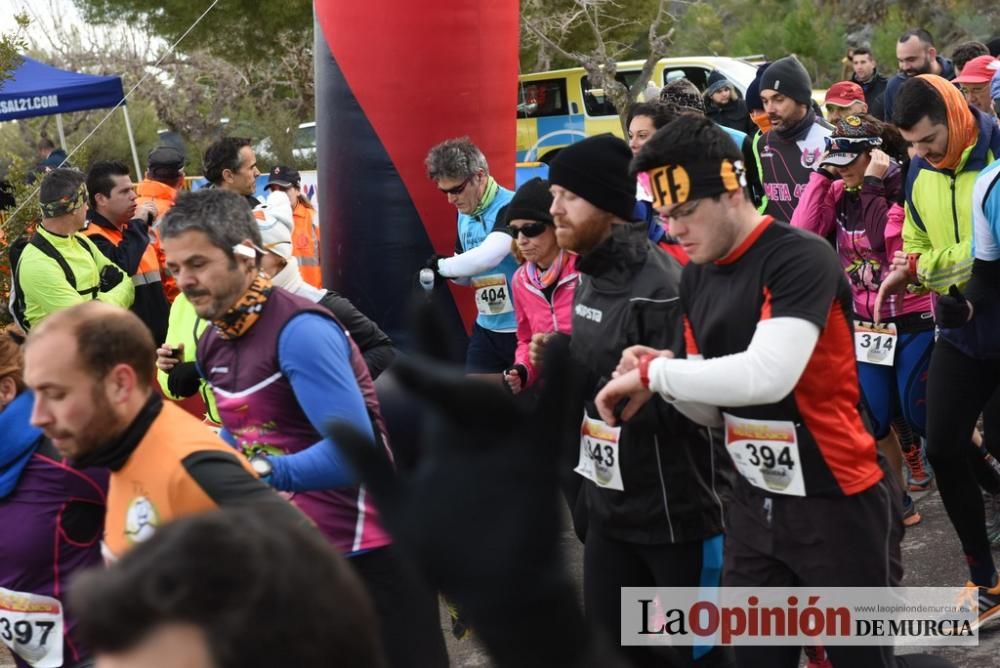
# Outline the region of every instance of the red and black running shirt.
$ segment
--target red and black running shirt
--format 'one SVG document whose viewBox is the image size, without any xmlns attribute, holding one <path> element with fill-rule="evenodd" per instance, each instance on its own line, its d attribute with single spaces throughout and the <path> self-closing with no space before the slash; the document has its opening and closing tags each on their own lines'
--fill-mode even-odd
<svg viewBox="0 0 1000 668">
<path fill-rule="evenodd" d="M 825 239 L 765 216 L 747 239 L 724 259 L 701 265 L 690 263 L 683 269 L 680 294 L 686 320 L 688 355 L 699 354 L 708 359 L 746 351 L 759 321 L 781 317 L 799 318 L 816 324 L 822 331 L 810 360 L 792 392 L 775 404 L 720 409 L 741 419 L 793 421 L 802 462 L 806 496 L 854 495 L 881 480 L 874 439 L 864 427 L 858 408 L 860 395 L 853 341 L 851 290 L 835 253 Z"/>
</svg>

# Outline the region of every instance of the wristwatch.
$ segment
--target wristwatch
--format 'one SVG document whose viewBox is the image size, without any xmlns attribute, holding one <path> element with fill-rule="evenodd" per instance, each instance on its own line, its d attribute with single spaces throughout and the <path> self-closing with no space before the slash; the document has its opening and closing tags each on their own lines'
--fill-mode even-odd
<svg viewBox="0 0 1000 668">
<path fill-rule="evenodd" d="M 250 464 L 255 473 L 262 479 L 268 478 L 272 472 L 272 465 L 268 458 L 262 455 L 256 455 L 250 459 Z"/>
<path fill-rule="evenodd" d="M 649 366 L 652 361 L 657 358 L 657 354 L 645 354 L 640 358 L 638 366 L 640 382 L 644 388 L 648 389 L 650 385 L 649 372 Z"/>
</svg>

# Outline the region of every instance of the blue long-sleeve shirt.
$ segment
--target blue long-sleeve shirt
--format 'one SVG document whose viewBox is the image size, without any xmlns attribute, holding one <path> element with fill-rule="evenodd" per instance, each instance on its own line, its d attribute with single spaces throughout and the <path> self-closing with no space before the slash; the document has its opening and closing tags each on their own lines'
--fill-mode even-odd
<svg viewBox="0 0 1000 668">
<path fill-rule="evenodd" d="M 330 319 L 316 313 L 304 313 L 293 318 L 283 329 L 278 342 L 279 367 L 290 383 L 301 408 L 315 429 L 322 434 L 330 420 L 343 420 L 374 441 L 374 432 L 365 402 L 352 368 L 350 344 L 343 330 Z M 309 491 L 356 485 L 356 477 L 334 442 L 325 437 L 308 448 L 290 455 L 268 458 L 273 468 L 268 482 L 279 491 Z"/>
</svg>

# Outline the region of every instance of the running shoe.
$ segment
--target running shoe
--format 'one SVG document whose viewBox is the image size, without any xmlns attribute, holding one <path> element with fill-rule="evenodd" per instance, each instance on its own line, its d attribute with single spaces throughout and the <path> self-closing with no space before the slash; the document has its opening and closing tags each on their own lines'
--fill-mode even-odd
<svg viewBox="0 0 1000 668">
<path fill-rule="evenodd" d="M 457 640 L 462 641 L 467 639 L 471 634 L 471 629 L 462 618 L 456 606 L 445 598 L 446 607 L 451 619 L 452 630 L 452 634 Z"/>
<path fill-rule="evenodd" d="M 915 502 L 908 494 L 904 493 L 903 504 L 903 523 L 905 527 L 911 527 L 921 522 L 922 518 L 916 508 Z"/>
<path fill-rule="evenodd" d="M 934 474 L 929 465 L 926 458 L 926 454 L 922 446 L 918 445 L 914 445 L 909 451 L 904 452 L 906 464 L 906 472 L 908 491 L 924 491 L 930 488 L 934 478 Z"/>
<path fill-rule="evenodd" d="M 978 599 L 978 616 L 973 628 L 978 629 L 984 623 L 990 620 L 1000 618 L 1000 582 L 992 588 L 976 585 L 970 581 L 966 584 L 959 603 L 971 603 Z"/>
<path fill-rule="evenodd" d="M 827 655 L 823 646 L 819 645 L 802 647 L 807 657 L 807 668 L 834 668 Z"/>
</svg>

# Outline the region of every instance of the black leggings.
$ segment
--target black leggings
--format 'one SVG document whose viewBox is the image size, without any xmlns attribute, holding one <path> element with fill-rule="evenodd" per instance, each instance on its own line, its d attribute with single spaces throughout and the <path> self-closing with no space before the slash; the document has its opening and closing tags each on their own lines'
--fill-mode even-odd
<svg viewBox="0 0 1000 668">
<path fill-rule="evenodd" d="M 700 585 L 717 586 L 721 580 L 722 556 L 722 536 L 690 543 L 653 545 L 630 543 L 611 539 L 591 527 L 587 532 L 584 550 L 584 599 L 588 621 L 617 646 L 621 633 L 621 587 L 696 587 Z M 628 646 L 618 649 L 633 667 L 698 666 L 729 667 L 734 665 L 732 650 L 727 647 L 715 647 L 706 653 L 703 648 L 686 647 L 672 648 Z"/>
<path fill-rule="evenodd" d="M 447 652 L 441 628 L 437 597 L 425 584 L 411 563 L 399 557 L 391 544 L 348 559 L 371 595 L 379 621 L 382 644 L 390 668 L 439 668 L 445 668 L 449 665 Z M 331 657 L 332 664 L 337 662 Z"/>
<path fill-rule="evenodd" d="M 930 363 L 927 397 L 928 410 L 927 425 L 927 455 L 935 472 L 942 501 L 966 554 L 989 554 L 990 546 L 985 527 L 984 506 L 977 479 L 992 491 L 982 473 L 982 458 L 969 442 L 980 412 L 984 414 L 984 426 L 987 436 L 987 448 L 993 452 L 1000 434 L 1000 401 L 992 400 L 1000 386 L 1000 360 L 979 360 L 967 356 L 946 340 L 940 338 L 935 346 Z"/>
</svg>

